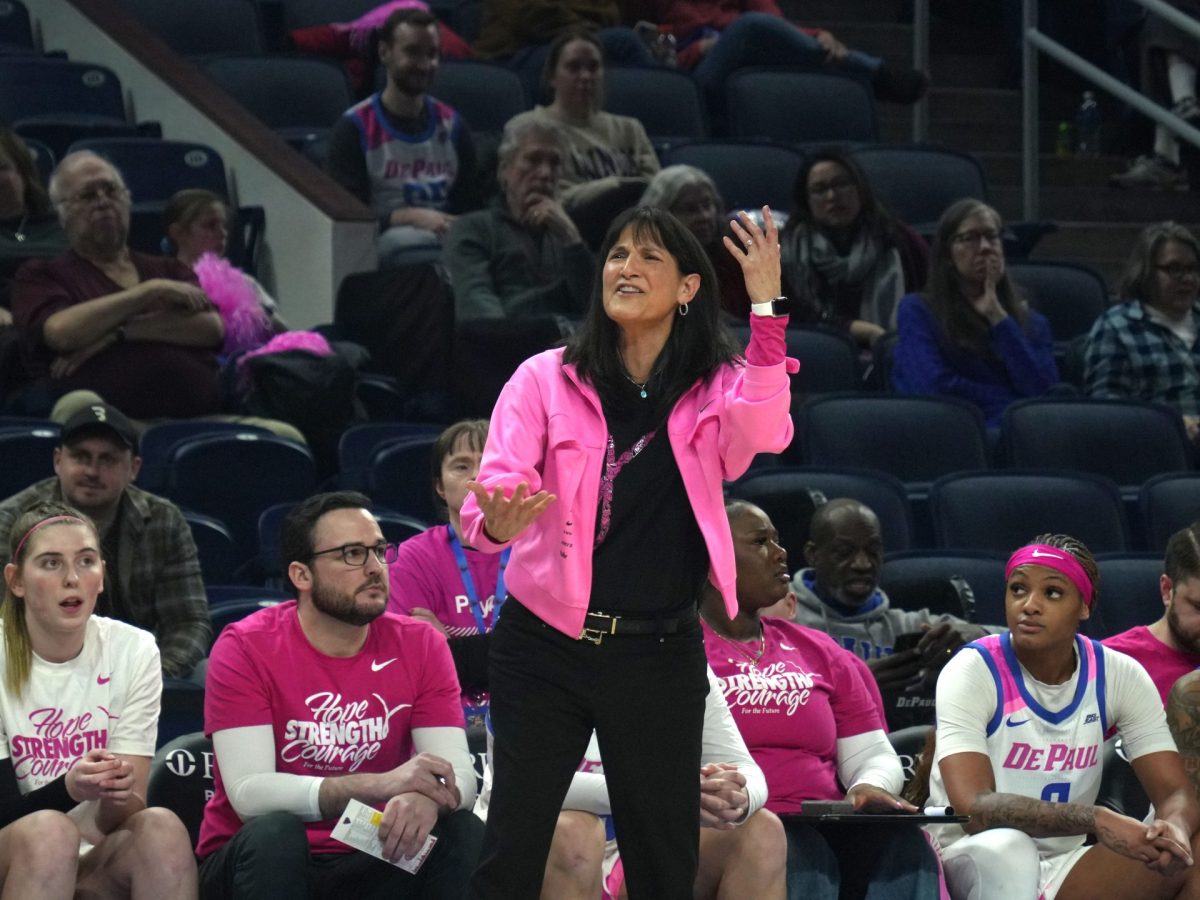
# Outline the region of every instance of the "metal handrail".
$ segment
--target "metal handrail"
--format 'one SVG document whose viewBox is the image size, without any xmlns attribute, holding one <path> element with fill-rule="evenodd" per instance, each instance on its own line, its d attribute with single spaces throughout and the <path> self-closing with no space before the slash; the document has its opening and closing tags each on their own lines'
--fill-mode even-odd
<svg viewBox="0 0 1200 900">
<path fill-rule="evenodd" d="M 1098 87 L 1115 96 L 1193 146 L 1200 147 L 1200 130 L 1174 114 L 1167 108 L 1155 103 L 1037 30 L 1037 0 L 1023 0 L 1023 213 L 1026 220 L 1036 219 L 1038 207 L 1039 155 L 1038 90 L 1038 51 L 1044 53 Z M 1200 23 L 1160 0 L 1133 0 L 1149 11 L 1166 19 L 1176 26 L 1200 39 Z"/>
<path fill-rule="evenodd" d="M 930 0 L 915 0 L 913 15 L 913 67 L 919 71 L 928 72 L 930 56 Z M 913 141 L 919 143 L 927 140 L 929 131 L 929 92 L 926 92 L 913 107 Z"/>
</svg>

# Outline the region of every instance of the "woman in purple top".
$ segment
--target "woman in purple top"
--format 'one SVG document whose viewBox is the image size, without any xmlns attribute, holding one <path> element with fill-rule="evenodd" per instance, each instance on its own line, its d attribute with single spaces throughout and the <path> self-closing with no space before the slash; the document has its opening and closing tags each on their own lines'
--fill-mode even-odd
<svg viewBox="0 0 1200 900">
<path fill-rule="evenodd" d="M 989 427 L 998 427 L 1004 408 L 1018 399 L 1044 394 L 1059 380 L 1053 356 L 1053 342 L 1048 323 L 1017 294 L 1005 270 L 1001 219 L 995 209 L 968 197 L 953 204 L 941 215 L 933 245 L 928 284 L 923 294 L 910 294 L 901 300 L 897 316 L 899 338 L 895 348 L 891 380 L 898 393 L 957 396 L 980 406 Z"/>
</svg>

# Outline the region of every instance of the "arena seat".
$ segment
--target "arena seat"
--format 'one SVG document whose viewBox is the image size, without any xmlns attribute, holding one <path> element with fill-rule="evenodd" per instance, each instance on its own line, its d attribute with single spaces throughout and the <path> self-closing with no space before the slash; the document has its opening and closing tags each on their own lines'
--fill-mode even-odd
<svg viewBox="0 0 1200 900">
<path fill-rule="evenodd" d="M 225 525 L 213 517 L 190 511 L 184 511 L 183 516 L 189 527 L 198 552 L 203 580 L 205 584 L 227 584 L 234 580 L 237 552 L 231 535 Z"/>
<path fill-rule="evenodd" d="M 35 49 L 35 45 L 29 12 L 25 4 L 19 0 L 0 0 L 0 44 L 31 49 Z"/>
<path fill-rule="evenodd" d="M 56 157 L 52 149 L 45 143 L 34 138 L 22 138 L 34 160 L 35 166 L 43 185 L 47 184 L 56 164 Z"/>
<path fill-rule="evenodd" d="M 1006 558 L 1002 554 L 979 552 L 935 550 L 914 550 L 886 554 L 880 573 L 880 587 L 888 594 L 892 607 L 914 610 L 925 608 L 939 614 L 948 614 L 982 624 L 1004 624 L 1003 610 L 1005 591 L 1004 573 Z"/>
<path fill-rule="evenodd" d="M 59 116 L 76 115 L 127 124 L 122 85 L 116 74 L 106 67 L 88 63 L 38 57 L 0 57 L 0 83 L 6 87 L 0 94 L 0 120 L 13 122 L 35 116 Z"/>
<path fill-rule="evenodd" d="M 367 487 L 370 461 L 375 451 L 385 443 L 413 437 L 436 436 L 442 430 L 442 426 L 422 423 L 392 422 L 372 422 L 349 427 L 341 436 L 338 447 L 339 469 L 339 487 L 348 490 L 363 490 Z M 427 462 L 425 471 L 431 471 Z"/>
<path fill-rule="evenodd" d="M 206 803 L 214 788 L 213 742 L 203 734 L 202 724 L 200 730 L 180 734 L 168 742 L 161 744 L 150 765 L 146 802 L 148 806 L 166 807 L 176 813 L 188 830 L 192 846 L 196 846 Z"/>
<path fill-rule="evenodd" d="M 1164 607 L 1160 587 L 1160 577 L 1163 572 L 1163 557 L 1161 553 L 1103 553 L 1095 555 L 1100 575 L 1100 596 L 1093 617 L 1099 620 L 1097 627 L 1088 627 L 1088 635 L 1097 638 L 1110 636 L 1140 625 L 1148 625 L 1163 617 Z"/>
<path fill-rule="evenodd" d="M 678 164 L 692 165 L 707 173 L 717 186 L 728 209 L 757 209 L 768 204 L 773 210 L 788 211 L 792 205 L 792 186 L 804 158 L 798 149 L 778 144 L 747 141 L 700 141 L 667 147 L 659 156 L 663 167 Z"/>
<path fill-rule="evenodd" d="M 873 97 L 865 83 L 850 77 L 821 73 L 754 68 L 738 70 L 727 80 L 726 91 L 731 135 L 738 138 L 764 139 L 787 144 L 824 143 L 871 143 L 879 140 Z"/>
<path fill-rule="evenodd" d="M 1170 538 L 1174 533 L 1200 519 L 1200 473 L 1190 472 L 1168 472 L 1148 479 L 1139 490 L 1139 511 L 1144 530 L 1145 545 L 1148 550 L 1162 555 Z"/>
<path fill-rule="evenodd" d="M 106 158 L 121 172 L 135 204 L 164 203 L 180 189 L 206 189 L 223 198 L 230 197 L 224 160 L 213 148 L 199 143 L 132 137 L 102 139 L 89 139 L 75 142 L 69 151 L 88 150 Z"/>
<path fill-rule="evenodd" d="M 853 339 L 845 332 L 819 327 L 790 327 L 786 331 L 787 354 L 801 361 L 801 369 L 792 379 L 793 402 L 800 396 L 838 392 L 854 391 L 859 386 L 859 352 Z M 747 324 L 733 327 L 740 346 L 745 347 L 749 344 L 750 328 Z"/>
<path fill-rule="evenodd" d="M 367 492 L 374 502 L 395 511 L 426 522 L 438 521 L 439 516 L 432 497 L 429 462 L 435 435 L 404 438 L 384 444 L 376 449 L 370 460 Z"/>
<path fill-rule="evenodd" d="M 378 0 L 277 0 L 282 7 L 284 27 L 288 30 L 292 30 L 331 23 L 352 21 L 379 5 Z"/>
<path fill-rule="evenodd" d="M 649 137 L 656 145 L 705 137 L 708 132 L 708 123 L 702 95 L 695 81 L 687 73 L 665 68 L 611 66 L 604 69 L 604 109 L 610 113 L 635 118 L 643 124 Z"/>
<path fill-rule="evenodd" d="M 455 108 L 467 122 L 473 133 L 501 133 L 506 122 L 514 116 L 530 108 L 521 79 L 513 69 L 494 63 L 472 60 L 441 60 L 429 91 L 431 95 Z"/>
<path fill-rule="evenodd" d="M 180 736 L 203 728 L 204 688 L 188 679 L 172 678 L 163 678 L 163 688 L 156 746 L 161 747 Z"/>
<path fill-rule="evenodd" d="M 1007 271 L 1011 280 L 1021 289 L 1034 309 L 1046 317 L 1056 343 L 1064 343 L 1079 335 L 1086 335 L 1097 318 L 1108 307 L 1108 292 L 1103 276 L 1091 268 L 1080 264 L 1042 261 L 1015 260 L 1007 263 Z"/>
<path fill-rule="evenodd" d="M 952 203 L 966 196 L 987 202 L 988 196 L 984 172 L 979 162 L 969 154 L 940 147 L 918 145 L 908 146 L 879 146 L 855 148 L 851 154 L 867 176 L 875 193 L 897 217 L 923 233 L 930 233 L 944 210 Z"/>
<path fill-rule="evenodd" d="M 0 460 L 4 461 L 0 469 L 0 497 L 9 497 L 36 482 L 54 475 L 53 452 L 59 445 L 59 430 L 57 425 L 47 424 L 20 428 L 0 430 Z"/>
<path fill-rule="evenodd" d="M 254 55 L 264 53 L 264 44 L 260 31 L 257 4 L 251 0 L 205 0 L 201 3 L 164 2 L 160 0 L 117 0 L 117 2 L 153 31 L 177 53 L 187 56 L 224 53 Z"/>
<path fill-rule="evenodd" d="M 264 436 L 272 434 L 267 429 L 233 423 L 196 420 L 174 420 L 150 424 L 142 434 L 139 441 L 139 454 L 142 459 L 142 465 L 136 481 L 137 485 L 147 491 L 160 492 L 166 488 L 169 461 L 173 448 L 183 441 L 201 437 L 228 434 L 255 434 Z"/>
<path fill-rule="evenodd" d="M 209 605 L 212 626 L 213 644 L 220 635 L 225 626 L 238 621 L 258 611 L 276 605 L 282 601 L 273 597 L 263 597 L 258 599 L 233 600 Z"/>
</svg>

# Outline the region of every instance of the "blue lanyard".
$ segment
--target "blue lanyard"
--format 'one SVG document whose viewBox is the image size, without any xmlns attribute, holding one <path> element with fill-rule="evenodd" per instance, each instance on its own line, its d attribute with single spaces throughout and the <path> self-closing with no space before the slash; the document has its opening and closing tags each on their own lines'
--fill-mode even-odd
<svg viewBox="0 0 1200 900">
<path fill-rule="evenodd" d="M 460 572 L 462 581 L 479 634 L 485 634 L 487 630 L 479 598 L 467 562 L 463 546 L 452 525 L 447 525 L 450 538 L 450 545 Z M 506 568 L 512 548 L 507 548 L 500 553 L 500 563 L 494 595 L 493 618 L 494 623 L 506 598 L 507 594 L 504 577 Z"/>
</svg>

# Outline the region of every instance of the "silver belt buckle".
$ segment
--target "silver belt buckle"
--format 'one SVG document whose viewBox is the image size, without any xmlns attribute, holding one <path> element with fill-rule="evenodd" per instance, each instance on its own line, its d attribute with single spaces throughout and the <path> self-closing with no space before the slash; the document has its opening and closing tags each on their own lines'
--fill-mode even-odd
<svg viewBox="0 0 1200 900">
<path fill-rule="evenodd" d="M 601 613 L 587 613 L 591 616 L 608 619 L 611 622 L 607 629 L 603 628 L 590 628 L 585 625 L 580 633 L 579 640 L 587 640 L 598 646 L 601 645 L 603 637 L 607 634 L 616 634 L 616 625 L 620 617 L 616 617 Z"/>
</svg>

